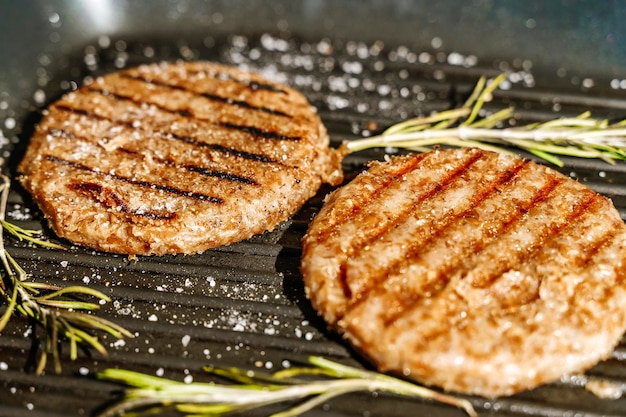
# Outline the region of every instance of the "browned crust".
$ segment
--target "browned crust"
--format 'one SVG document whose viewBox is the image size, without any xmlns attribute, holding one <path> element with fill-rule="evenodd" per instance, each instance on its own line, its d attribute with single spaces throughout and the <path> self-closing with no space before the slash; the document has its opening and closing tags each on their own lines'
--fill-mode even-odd
<svg viewBox="0 0 626 417">
<path fill-rule="evenodd" d="M 238 241 L 274 228 L 287 219 L 326 182 L 335 183 L 341 179 L 340 160 L 329 147 L 329 138 L 319 117 L 303 95 L 290 87 L 269 81 L 256 74 L 209 62 L 179 62 L 145 65 L 106 75 L 61 98 L 47 109 L 33 136 L 19 168 L 21 182 L 31 194 L 58 235 L 78 244 L 104 251 L 129 254 L 158 255 L 169 253 L 193 253 Z"/>
<path fill-rule="evenodd" d="M 447 390 L 490 396 L 507 395 L 558 379 L 562 374 L 583 371 L 609 355 L 626 329 L 626 287 L 624 265 L 626 258 L 626 226 L 610 201 L 581 184 L 543 166 L 525 160 L 475 149 L 463 150 L 440 150 L 425 154 L 393 158 L 389 163 L 376 163 L 349 184 L 334 192 L 312 223 L 303 241 L 302 272 L 310 301 L 325 319 L 380 369 L 397 372 L 424 383 L 441 386 Z"/>
</svg>

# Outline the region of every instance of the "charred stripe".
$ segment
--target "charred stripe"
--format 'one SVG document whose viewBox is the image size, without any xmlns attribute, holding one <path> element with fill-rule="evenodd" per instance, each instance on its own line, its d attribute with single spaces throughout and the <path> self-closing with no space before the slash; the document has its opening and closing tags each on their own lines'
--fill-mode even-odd
<svg viewBox="0 0 626 417">
<path fill-rule="evenodd" d="M 70 167 L 81 170 L 88 171 L 97 175 L 106 176 L 131 184 L 143 187 L 161 191 L 201 201 L 206 201 L 211 203 L 220 204 L 225 203 L 223 198 L 195 192 L 180 189 L 165 185 L 157 184 L 146 181 L 134 180 L 130 178 L 114 174 L 99 171 L 86 165 L 71 161 L 52 155 L 46 155 L 46 159 L 54 163 L 70 166 Z"/>
<path fill-rule="evenodd" d="M 225 180 L 241 183 L 243 184 L 258 185 L 258 184 L 255 180 L 248 177 L 241 176 L 234 174 L 222 171 L 214 170 L 207 168 L 194 165 L 183 165 L 182 167 L 192 172 L 198 173 L 202 175 L 209 176 Z"/>
<path fill-rule="evenodd" d="M 252 153 L 243 151 L 217 144 L 202 142 L 192 137 L 179 135 L 171 132 L 165 132 L 161 131 L 156 133 L 167 139 L 176 139 L 195 146 L 210 148 L 215 151 L 240 157 L 248 160 L 269 163 L 279 163 L 278 161 L 263 154 Z M 56 109 L 81 115 L 100 120 L 105 120 L 120 124 L 136 130 L 137 129 L 132 122 L 125 122 L 105 117 L 86 110 L 63 105 L 56 105 Z M 50 132 L 53 136 L 60 137 L 64 136 L 69 138 L 72 133 L 59 129 L 51 129 Z"/>
<path fill-rule="evenodd" d="M 368 237 L 355 246 L 350 248 L 349 254 L 354 254 L 370 242 L 379 238 L 403 222 L 407 217 L 407 213 L 409 213 L 425 201 L 443 192 L 456 179 L 460 177 L 477 161 L 485 154 L 479 150 L 454 168 L 438 183 L 434 184 L 431 189 L 420 195 L 416 199 L 407 209 L 403 211 L 390 222 L 377 229 L 369 230 L 364 236 Z M 368 291 L 364 291 L 355 298 L 349 291 L 349 284 L 345 273 L 345 269 L 341 269 L 342 273 L 339 277 L 341 283 L 344 291 L 348 291 L 345 295 L 347 299 L 352 299 L 355 303 L 359 303 L 368 297 Z M 410 261 L 412 257 L 411 251 L 417 251 L 417 247 L 410 247 L 408 253 L 405 253 L 405 259 L 396 261 L 393 265 L 392 269 L 397 269 Z M 378 277 L 370 277 L 369 281 L 372 285 L 370 289 L 374 288 L 386 277 L 380 276 Z M 458 219 L 458 216 L 447 216 L 445 224 L 451 224 Z M 432 235 L 429 240 L 433 240 L 436 236 Z M 435 231 L 441 234 L 441 228 Z"/>
<path fill-rule="evenodd" d="M 281 111 L 261 106 L 257 106 L 242 100 L 238 100 L 228 97 L 223 97 L 212 93 L 204 92 L 198 92 L 181 85 L 173 84 L 144 77 L 137 75 L 133 75 L 125 73 L 124 74 L 120 74 L 120 76 L 158 86 L 186 92 L 211 100 L 248 109 L 253 110 L 260 111 L 268 114 L 290 118 L 292 118 L 292 116 Z"/>
<path fill-rule="evenodd" d="M 227 73 L 221 72 L 215 72 L 203 70 L 187 70 L 187 74 L 197 74 L 201 73 L 206 75 L 214 79 L 231 81 L 248 87 L 253 90 L 263 90 L 284 94 L 288 93 L 284 90 L 272 84 L 249 80 L 236 78 Z"/>
<path fill-rule="evenodd" d="M 218 144 L 203 142 L 189 136 L 178 135 L 170 132 L 158 132 L 163 136 L 169 139 L 175 139 L 193 145 L 201 147 L 205 147 L 218 152 L 240 157 L 244 159 L 267 163 L 280 163 L 264 154 L 259 154 L 242 151 L 237 149 Z"/>
<path fill-rule="evenodd" d="M 355 218 L 365 207 L 364 201 L 370 201 L 376 198 L 394 182 L 403 176 L 408 172 L 413 171 L 428 155 L 426 152 L 420 154 L 416 154 L 400 169 L 393 173 L 393 175 L 385 176 L 383 181 L 377 184 L 375 188 L 369 187 L 363 187 L 363 191 L 359 196 L 359 200 L 350 205 L 351 210 L 341 212 L 334 215 L 320 232 L 316 236 L 316 241 L 320 244 L 324 242 L 334 234 L 335 227 Z"/>
<path fill-rule="evenodd" d="M 190 164 L 180 165 L 172 161 L 165 160 L 158 158 L 152 158 L 152 160 L 179 169 L 183 169 L 203 175 L 240 183 L 254 185 L 259 185 L 254 179 L 247 177 L 238 175 L 223 171 L 215 170 L 205 167 Z M 77 139 L 88 142 L 88 140 L 82 137 L 79 137 L 70 132 L 60 129 L 50 129 L 47 133 L 55 137 L 60 137 L 70 139 Z M 129 154 L 136 155 L 136 152 L 126 148 L 116 148 L 120 151 Z"/>
<path fill-rule="evenodd" d="M 111 190 L 106 188 L 99 184 L 91 182 L 83 182 L 79 183 L 74 183 L 69 186 L 72 190 L 78 191 L 88 196 L 97 202 L 108 208 L 133 216 L 138 216 L 154 220 L 171 220 L 177 217 L 177 213 L 169 212 L 159 213 L 151 211 L 141 212 L 131 210 L 121 198 Z"/>
<path fill-rule="evenodd" d="M 280 162 L 263 154 L 250 153 L 221 145 L 217 144 L 206 144 L 206 143 L 202 145 L 208 147 L 213 150 L 229 154 L 246 159 L 256 161 L 268 163 L 276 163 L 281 164 Z"/>
<path fill-rule="evenodd" d="M 497 237 L 506 234 L 523 216 L 528 210 L 547 198 L 556 187 L 563 181 L 554 177 L 546 185 L 537 191 L 533 198 L 523 202 L 515 210 L 508 212 L 508 216 L 503 217 L 496 230 L 482 230 L 484 239 L 470 242 L 467 248 L 471 253 L 466 253 L 451 259 L 440 269 L 436 272 L 436 276 L 431 280 L 433 284 L 423 290 L 434 297 L 446 288 L 452 276 L 456 276 L 461 273 L 466 273 L 478 267 L 475 258 L 471 263 L 464 260 L 472 258 L 472 254 L 478 255 L 495 242 L 497 242 Z M 486 276 L 481 277 L 483 285 L 490 283 L 507 270 L 516 262 L 522 263 L 527 259 L 541 246 L 542 241 L 535 241 L 525 254 L 519 253 L 490 264 L 480 266 L 479 272 L 489 271 Z M 415 308 L 422 296 L 418 295 L 405 293 L 403 299 L 404 309 L 409 310 Z M 401 318 L 406 313 L 400 312 L 388 315 L 385 322 L 387 326 Z M 400 270 L 399 265 L 394 265 L 392 274 Z M 422 250 L 424 246 L 418 248 L 412 248 L 414 253 Z M 473 286 L 482 286 L 474 281 Z"/>
<path fill-rule="evenodd" d="M 577 223 L 577 219 L 581 216 L 599 199 L 599 195 L 592 193 L 585 199 L 576 204 L 572 212 L 557 224 L 553 224 L 548 228 L 549 234 L 535 241 L 532 247 L 517 261 L 522 264 L 535 257 L 537 253 L 547 241 L 553 239 L 564 229 Z M 412 310 L 419 307 L 416 299 L 414 304 L 405 306 L 402 311 L 392 314 L 385 322 L 386 329 L 393 325 L 395 322 L 406 316 L 410 316 Z M 428 333 L 421 335 L 428 339 L 437 337 L 437 335 L 445 333 L 447 330 L 443 326 L 440 328 L 433 328 Z M 488 281 L 493 282 L 496 278 L 500 276 L 510 268 L 510 264 L 505 265 L 500 265 L 498 273 L 494 273 Z"/>
<path fill-rule="evenodd" d="M 242 131 L 249 134 L 269 139 L 293 141 L 300 141 L 301 137 L 289 136 L 283 135 L 273 131 L 269 131 L 253 126 L 240 125 L 224 122 L 218 123 L 215 125 L 231 129 Z M 131 97 L 115 93 L 100 89 L 90 88 L 89 91 L 122 101 L 129 101 L 138 106 L 145 104 L 149 104 L 154 106 L 163 111 L 189 118 L 197 118 L 189 109 L 183 109 L 173 110 L 157 104 L 136 100 Z M 88 116 L 101 119 L 101 120 L 106 118 L 87 111 L 66 106 L 59 106 L 61 109 Z M 131 126 L 132 122 L 122 122 L 116 121 L 116 122 Z"/>
<path fill-rule="evenodd" d="M 256 137 L 260 137 L 268 139 L 278 140 L 283 141 L 298 141 L 302 138 L 295 136 L 289 136 L 283 135 L 273 131 L 266 131 L 253 126 L 239 125 L 231 123 L 226 122 L 222 122 L 220 125 L 227 128 L 242 131 Z"/>
</svg>

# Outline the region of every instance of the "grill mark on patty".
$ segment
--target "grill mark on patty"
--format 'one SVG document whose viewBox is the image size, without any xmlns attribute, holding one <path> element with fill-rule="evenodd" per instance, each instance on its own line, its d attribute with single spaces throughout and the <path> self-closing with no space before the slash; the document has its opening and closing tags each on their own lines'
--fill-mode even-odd
<svg viewBox="0 0 626 417">
<path fill-rule="evenodd" d="M 425 193 L 421 195 L 410 205 L 404 210 L 398 212 L 397 216 L 388 223 L 377 229 L 373 229 L 358 245 L 352 247 L 352 253 L 356 253 L 371 242 L 390 232 L 391 230 L 396 228 L 406 220 L 411 212 L 425 201 L 445 191 L 455 180 L 459 178 L 475 163 L 483 157 L 483 152 L 479 151 L 447 174 L 444 178 Z M 522 168 L 520 163 L 519 169 Z M 510 172 L 504 175 L 510 174 Z"/>
<path fill-rule="evenodd" d="M 518 265 L 522 265 L 528 262 L 535 262 L 538 254 L 546 243 L 556 238 L 559 233 L 570 225 L 575 224 L 580 217 L 597 199 L 598 194 L 591 194 L 588 197 L 578 202 L 574 208 L 561 222 L 548 224 L 546 228 L 536 235 L 536 239 L 532 243 L 521 255 L 508 257 L 502 262 L 494 262 L 495 268 L 481 267 L 480 272 L 488 271 L 487 275 L 482 276 L 482 281 L 472 286 L 485 288 L 493 283 L 505 273 Z M 429 295 L 432 299 L 442 292 L 450 281 L 449 277 L 462 275 L 464 276 L 471 270 L 479 266 L 473 265 L 464 269 L 462 264 L 452 262 L 449 266 L 438 271 L 438 279 L 444 278 L 445 284 L 436 289 L 436 293 Z M 406 301 L 402 310 L 390 315 L 385 318 L 385 327 L 391 326 L 403 317 L 410 316 L 412 310 L 419 307 L 422 297 L 412 294 Z M 514 223 L 516 219 L 510 219 L 505 226 L 503 233 Z M 483 242 L 481 251 L 491 242 Z M 545 197 L 539 197 L 539 201 L 543 200 Z M 521 209 L 517 214 L 525 212 Z M 533 207 L 532 203 L 527 206 Z M 522 217 L 518 215 L 518 219 Z"/>
<path fill-rule="evenodd" d="M 263 154 L 251 153 L 224 146 L 219 144 L 210 144 L 206 143 L 198 142 L 199 146 L 205 146 L 213 150 L 232 155 L 243 158 L 248 160 L 261 162 L 268 163 L 272 163 L 280 165 L 285 165 L 280 162 Z"/>
<path fill-rule="evenodd" d="M 93 119 L 102 120 L 114 121 L 112 118 L 106 117 L 100 115 L 90 110 L 82 109 L 67 105 L 59 103 L 55 103 L 50 107 L 62 111 L 71 113 Z M 115 122 L 119 124 L 127 125 L 131 127 L 130 122 L 125 122 L 117 120 Z"/>
<path fill-rule="evenodd" d="M 407 248 L 402 257 L 393 260 L 389 267 L 377 277 L 368 277 L 368 281 L 373 284 L 362 292 L 361 297 L 348 306 L 347 314 L 378 291 L 390 277 L 397 273 L 406 265 L 415 262 L 428 247 L 437 242 L 439 238 L 455 224 L 481 204 L 501 186 L 511 184 L 515 181 L 521 181 L 520 172 L 528 163 L 528 159 L 510 169 L 505 171 L 491 183 L 479 189 L 477 193 L 472 196 L 472 201 L 465 210 L 461 210 L 454 215 L 446 217 L 437 223 L 431 233 L 425 240 L 417 242 Z M 532 198 L 523 202 L 502 221 L 498 223 L 498 230 L 492 233 L 486 234 L 481 241 L 470 246 L 475 254 L 484 249 L 487 245 L 495 240 L 497 236 L 505 233 L 532 207 L 548 197 L 552 192 L 563 180 L 552 176 L 550 181 L 537 191 Z M 433 296 L 444 289 L 454 272 L 454 268 L 461 268 L 466 257 L 461 255 L 452 259 L 444 268 L 437 271 L 437 275 L 430 280 L 423 289 L 423 293 L 429 293 Z M 421 294 L 411 294 L 403 291 L 403 303 L 408 304 L 413 303 L 422 298 Z M 393 316 L 388 319 L 390 323 L 395 320 Z"/>
<path fill-rule="evenodd" d="M 276 86 L 268 83 L 264 83 L 256 81 L 250 80 L 239 79 L 234 77 L 227 73 L 218 71 L 214 72 L 203 70 L 196 70 L 188 69 L 186 73 L 191 75 L 198 74 L 203 74 L 207 75 L 212 78 L 218 80 L 226 80 L 234 82 L 238 84 L 243 85 L 249 87 L 252 91 L 263 90 L 284 94 L 287 94 L 287 91 Z"/>
<path fill-rule="evenodd" d="M 528 249 L 524 253 L 524 257 L 508 257 L 506 263 L 500 265 L 492 271 L 488 268 L 483 267 L 480 271 L 489 271 L 489 274 L 480 275 L 472 281 L 473 286 L 478 287 L 486 287 L 491 284 L 498 277 L 514 266 L 515 262 L 522 264 L 533 256 L 546 243 L 556 238 L 561 231 L 571 225 L 576 225 L 579 219 L 595 202 L 600 196 L 592 191 L 588 190 L 584 199 L 577 202 L 573 209 L 560 221 L 555 221 L 549 224 L 539 233 L 535 232 L 535 239 Z M 523 213 L 529 211 L 547 197 L 547 195 L 527 204 L 527 208 Z M 556 185 L 560 184 L 565 180 L 561 179 Z M 476 268 L 478 266 L 472 265 Z"/>
<path fill-rule="evenodd" d="M 259 186 L 258 182 L 252 178 L 235 174 L 225 171 L 218 170 L 192 164 L 178 164 L 175 160 L 152 157 L 151 160 L 177 169 L 182 169 L 199 174 L 204 176 L 216 178 L 238 183 Z M 126 153 L 135 155 L 139 154 L 138 152 L 125 148 L 117 148 L 121 151 Z"/>
<path fill-rule="evenodd" d="M 179 164 L 172 160 L 167 160 L 160 158 L 152 157 L 152 161 L 156 162 L 179 169 L 183 169 L 203 175 L 244 184 L 259 185 L 253 178 L 242 176 L 225 171 L 217 170 L 192 164 Z M 84 142 L 91 143 L 91 141 L 84 137 L 80 137 L 71 132 L 68 132 L 62 129 L 57 129 L 53 128 L 46 131 L 50 136 L 75 140 L 79 140 Z M 127 154 L 137 155 L 138 152 L 125 148 L 121 147 L 116 149 Z"/>
<path fill-rule="evenodd" d="M 239 183 L 253 185 L 259 185 L 258 182 L 251 178 L 237 175 L 231 173 L 190 164 L 178 165 L 173 162 L 167 161 L 166 163 L 170 164 L 176 167 L 181 167 L 189 171 L 212 177 Z"/>
<path fill-rule="evenodd" d="M 302 137 L 296 136 L 288 136 L 280 134 L 276 132 L 270 131 L 266 131 L 253 126 L 240 125 L 226 122 L 220 122 L 219 125 L 227 128 L 242 131 L 249 134 L 253 136 L 260 136 L 267 139 L 271 139 L 283 141 L 300 141 Z"/>
<path fill-rule="evenodd" d="M 223 198 L 202 193 L 188 191 L 166 185 L 158 184 L 147 181 L 137 180 L 119 175 L 105 172 L 101 172 L 94 168 L 86 165 L 71 161 L 52 155 L 46 155 L 45 159 L 53 163 L 69 166 L 73 168 L 89 172 L 95 175 L 102 176 L 107 176 L 120 181 L 130 184 L 151 189 L 162 191 L 172 194 L 197 200 L 217 204 L 224 204 L 224 199 Z"/>
<path fill-rule="evenodd" d="M 155 133 L 167 139 L 173 139 L 181 141 L 191 145 L 208 148 L 218 152 L 240 157 L 248 160 L 266 163 L 276 163 L 283 165 L 282 163 L 264 154 L 243 151 L 223 145 L 203 142 L 189 136 L 180 135 L 167 131 L 155 131 Z M 60 104 L 53 106 L 59 110 L 99 120 L 106 121 L 119 125 L 125 126 L 138 131 L 137 126 L 133 126 L 133 122 L 113 119 L 108 117 L 102 116 L 90 111 Z"/>
<path fill-rule="evenodd" d="M 242 131 L 256 137 L 274 140 L 300 141 L 302 137 L 296 136 L 291 136 L 283 135 L 277 132 L 253 126 L 241 125 L 228 122 L 214 122 L 197 117 L 193 112 L 188 109 L 173 109 L 154 103 L 134 99 L 132 96 L 125 95 L 91 87 L 87 90 L 113 99 L 117 101 L 128 101 L 137 106 L 146 105 L 150 105 L 154 106 L 160 110 L 171 114 L 175 114 L 187 118 L 201 120 L 224 128 Z M 91 113 L 79 109 L 76 114 L 81 114 L 87 116 Z M 59 105 L 66 110 L 72 109 L 69 106 Z"/>
<path fill-rule="evenodd" d="M 397 216 L 389 222 L 376 229 L 372 229 L 364 233 L 363 236 L 357 244 L 351 247 L 348 252 L 348 257 L 352 256 L 371 242 L 376 240 L 396 227 L 407 219 L 409 213 L 425 201 L 441 193 L 457 179 L 461 177 L 471 166 L 483 157 L 484 153 L 478 149 L 478 151 L 449 171 L 445 177 L 438 183 L 434 184 L 431 188 L 417 197 L 413 203 L 407 206 L 405 210 L 399 211 Z M 347 280 L 345 265 L 341 266 L 339 280 L 344 290 L 344 294 L 348 300 L 355 301 L 353 295 L 350 290 L 350 286 Z M 417 163 L 410 168 L 398 175 L 392 178 L 392 182 L 396 181 L 398 177 L 404 175 L 416 169 Z M 369 277 L 368 282 L 375 286 L 382 277 Z M 372 204 L 376 198 L 380 198 L 381 190 L 370 198 L 369 204 Z M 354 209 L 361 212 L 367 205 L 360 205 Z M 358 299 L 366 294 L 359 294 L 356 298 Z M 450 223 L 454 219 L 449 219 Z"/>
<path fill-rule="evenodd" d="M 246 83 L 251 89 L 255 91 L 258 90 L 262 90 L 280 93 L 283 94 L 288 93 L 284 90 L 272 85 L 266 83 L 262 83 L 257 81 L 250 81 Z M 230 78 L 240 83 L 243 81 Z"/>
<path fill-rule="evenodd" d="M 318 244 L 323 244 L 330 236 L 334 234 L 334 226 L 346 223 L 349 219 L 353 219 L 366 205 L 361 203 L 364 201 L 370 201 L 376 198 L 392 184 L 408 172 L 415 170 L 419 165 L 428 155 L 427 153 L 416 154 L 411 160 L 409 164 L 404 165 L 402 168 L 392 175 L 385 177 L 385 181 L 378 183 L 374 189 L 364 187 L 363 192 L 359 195 L 362 200 L 351 206 L 351 210 L 345 210 L 335 215 L 331 218 L 332 222 L 328 222 L 323 229 L 318 232 L 316 238 Z"/>
<path fill-rule="evenodd" d="M 131 216 L 137 216 L 146 218 L 152 220 L 171 220 L 176 218 L 177 214 L 174 212 L 166 212 L 160 213 L 153 211 L 140 212 L 131 210 L 125 202 L 115 193 L 111 190 L 99 184 L 92 182 L 83 182 L 79 183 L 73 183 L 68 186 L 72 190 L 80 192 L 89 197 L 96 202 L 102 204 L 107 208 L 115 210 Z"/>
<path fill-rule="evenodd" d="M 529 259 L 533 263 L 540 263 L 536 256 L 541 253 L 543 245 L 556 238 L 559 233 L 571 226 L 576 227 L 577 220 L 591 207 L 599 200 L 600 196 L 592 192 L 587 198 L 580 201 L 563 221 L 556 225 L 552 224 L 553 227 L 549 228 L 550 234 L 534 241 L 532 246 L 518 261 L 518 265 L 524 265 Z M 403 318 L 412 316 L 414 310 L 422 306 L 418 299 L 410 305 L 407 305 L 399 311 L 384 321 L 384 332 L 391 330 L 395 323 Z M 430 327 L 430 330 L 421 334 L 427 340 L 433 339 L 447 332 L 446 326 L 439 326 L 438 328 Z M 512 268 L 502 268 L 497 272 L 493 273 L 489 280 L 490 284 Z M 540 298 L 536 297 L 526 303 L 529 303 L 537 300 Z"/>
<path fill-rule="evenodd" d="M 594 218 L 597 213 L 605 209 L 605 202 L 600 195 L 595 194 L 590 196 L 586 202 L 581 202 L 579 213 L 575 220 L 569 221 L 569 218 L 564 222 L 564 226 L 559 232 L 537 246 L 537 252 L 532 257 L 532 262 L 524 263 L 524 265 L 541 265 L 558 264 L 566 258 L 565 262 L 573 264 L 576 268 L 585 269 L 594 258 L 600 254 L 603 248 L 613 246 L 617 232 L 620 230 L 618 224 L 614 223 L 614 227 L 608 227 L 600 234 L 592 237 L 587 233 L 584 238 L 577 239 L 576 253 L 566 253 L 563 258 L 555 261 L 551 249 L 561 250 L 562 243 L 558 242 L 558 237 L 563 236 L 568 237 L 580 235 L 580 224 L 586 222 L 583 217 L 590 218 Z M 567 244 L 564 247 L 568 250 L 572 249 L 572 245 Z M 501 275 L 511 270 L 511 268 L 501 271 Z M 488 284 L 492 283 L 495 280 L 491 279 Z M 571 273 L 575 271 L 570 270 L 566 273 Z M 563 272 L 563 266 L 559 266 Z"/>
<path fill-rule="evenodd" d="M 576 258 L 576 264 L 580 267 L 584 267 L 589 264 L 598 253 L 605 247 L 612 245 L 616 235 L 618 229 L 620 228 L 616 227 L 609 230 L 599 238 L 592 242 L 586 242 L 586 247 L 585 245 L 583 251 L 583 256 Z"/>
<path fill-rule="evenodd" d="M 238 100 L 228 97 L 223 97 L 212 93 L 195 91 L 185 86 L 165 82 L 138 75 L 134 75 L 126 73 L 121 73 L 120 77 L 126 78 L 158 86 L 186 92 L 191 94 L 211 100 L 220 102 L 225 104 L 234 105 L 242 108 L 264 112 L 264 113 L 289 118 L 293 118 L 293 116 L 281 111 L 261 106 L 257 106 L 242 100 Z"/>
<path fill-rule="evenodd" d="M 486 233 L 479 238 L 470 248 L 475 254 L 461 254 L 436 271 L 436 276 L 429 280 L 429 284 L 424 288 L 424 292 L 430 298 L 434 298 L 445 290 L 451 279 L 456 276 L 466 276 L 469 271 L 476 271 L 480 273 L 487 271 L 487 275 L 483 277 L 485 286 L 492 282 L 516 264 L 522 264 L 531 257 L 551 235 L 545 234 L 535 240 L 525 253 L 512 254 L 503 261 L 499 259 L 492 259 L 492 263 L 488 265 L 476 265 L 480 254 L 493 244 L 498 242 L 498 236 L 504 236 L 520 220 L 528 210 L 546 199 L 563 180 L 561 179 L 554 178 L 542 187 L 530 200 L 524 202 L 513 211 L 498 224 L 497 230 L 490 234 Z M 424 299 L 424 295 L 405 292 L 402 296 L 403 311 L 390 314 L 385 317 L 385 325 L 390 326 L 404 316 L 409 315 L 408 311 L 417 308 L 420 304 L 420 300 Z M 396 267 L 394 273 L 400 269 Z M 466 262 L 465 259 L 472 259 Z"/>
<path fill-rule="evenodd" d="M 550 235 L 550 237 L 542 243 L 538 249 L 546 248 L 550 242 L 554 242 L 561 234 L 567 234 L 569 229 L 571 229 L 571 235 L 580 235 L 579 225 L 582 221 L 583 216 L 592 216 L 599 210 L 603 210 L 603 197 L 591 191 L 588 191 L 589 197 L 578 204 L 572 214 L 563 222 L 563 226 Z M 574 257 L 568 255 L 568 259 L 573 259 L 575 264 L 580 267 L 583 267 L 607 245 L 611 245 L 618 228 L 608 228 L 606 232 L 593 240 L 581 239 L 581 253 Z M 533 257 L 533 262 L 537 264 L 542 263 L 541 258 Z M 551 256 L 546 253 L 545 256 Z"/>
<path fill-rule="evenodd" d="M 247 160 L 281 165 L 286 166 L 285 164 L 264 154 L 256 153 L 252 153 L 225 146 L 220 144 L 202 142 L 190 136 L 179 135 L 171 132 L 158 132 L 159 134 L 168 139 L 175 139 L 195 146 L 208 148 L 221 153 L 240 157 Z"/>
</svg>

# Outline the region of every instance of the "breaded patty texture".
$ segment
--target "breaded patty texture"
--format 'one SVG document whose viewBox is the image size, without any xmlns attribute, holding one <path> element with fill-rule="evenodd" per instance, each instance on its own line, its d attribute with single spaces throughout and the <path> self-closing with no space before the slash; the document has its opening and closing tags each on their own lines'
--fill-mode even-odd
<svg viewBox="0 0 626 417">
<path fill-rule="evenodd" d="M 175 62 L 139 66 L 103 76 L 58 100 L 47 109 L 33 136 L 19 168 L 22 184 L 29 191 L 58 236 L 97 250 L 134 255 L 188 254 L 239 241 L 274 228 L 287 219 L 326 182 L 337 183 L 342 177 L 339 154 L 329 148 L 329 138 L 319 116 L 303 95 L 290 87 L 272 82 L 256 74 L 210 62 Z"/>
<path fill-rule="evenodd" d="M 312 223 L 303 241 L 302 271 L 308 296 L 323 318 L 381 370 L 399 373 L 422 383 L 443 387 L 445 390 L 494 397 L 508 395 L 559 379 L 564 374 L 583 371 L 609 356 L 626 330 L 626 226 L 611 201 L 580 183 L 546 167 L 521 158 L 475 149 L 438 150 L 427 153 L 395 157 L 386 162 L 376 162 L 347 185 L 333 192 Z"/>
</svg>

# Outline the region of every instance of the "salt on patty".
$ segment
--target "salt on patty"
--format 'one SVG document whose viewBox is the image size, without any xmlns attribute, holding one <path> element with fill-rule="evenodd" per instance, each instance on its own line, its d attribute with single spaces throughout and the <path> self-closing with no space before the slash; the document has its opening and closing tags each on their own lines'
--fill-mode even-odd
<svg viewBox="0 0 626 417">
<path fill-rule="evenodd" d="M 303 241 L 302 271 L 308 296 L 321 315 L 380 370 L 396 372 L 420 382 L 450 391 L 494 397 L 508 395 L 558 379 L 564 374 L 583 371 L 609 356 L 626 329 L 626 226 L 609 199 L 547 167 L 516 157 L 475 149 L 455 149 L 392 158 L 387 162 L 376 162 L 347 185 L 333 192 L 311 225 Z"/>
<path fill-rule="evenodd" d="M 46 111 L 33 136 L 19 168 L 22 184 L 29 191 L 58 236 L 94 249 L 125 254 L 156 255 L 197 252 L 242 240 L 274 228 L 287 219 L 326 182 L 335 183 L 341 180 L 340 156 L 330 149 L 328 135 L 318 115 L 302 94 L 287 86 L 272 82 L 256 74 L 209 62 L 178 62 L 145 65 L 102 76 L 55 102 Z"/>
</svg>

